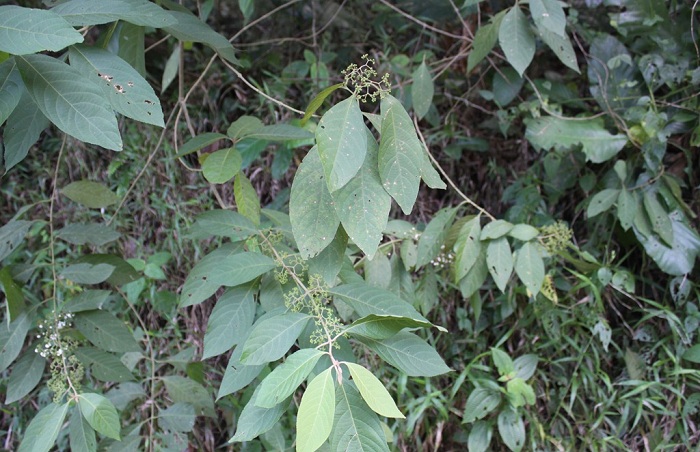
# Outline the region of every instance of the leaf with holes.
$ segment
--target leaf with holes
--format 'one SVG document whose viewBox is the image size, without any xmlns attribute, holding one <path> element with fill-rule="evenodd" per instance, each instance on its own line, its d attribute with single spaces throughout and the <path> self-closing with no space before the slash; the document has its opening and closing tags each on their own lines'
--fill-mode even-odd
<svg viewBox="0 0 700 452">
<path fill-rule="evenodd" d="M 330 435 L 333 423 L 335 408 L 335 386 L 332 374 L 333 368 L 328 368 L 313 379 L 309 384 L 301 400 L 297 416 L 296 428 L 297 440 L 296 451 L 301 452 L 314 452 L 323 444 Z"/>
<path fill-rule="evenodd" d="M 482 387 L 477 387 L 472 391 L 467 400 L 464 410 L 464 414 L 463 423 L 470 423 L 483 418 L 496 409 L 501 401 L 501 394 L 493 389 Z"/>
<path fill-rule="evenodd" d="M 63 18 L 51 11 L 7 5 L 9 6 L 0 6 L 0 51 L 16 55 L 25 55 L 40 52 L 45 50 L 58 51 L 72 44 L 84 41 L 82 35 L 78 32 Z"/>
<path fill-rule="evenodd" d="M 368 138 L 362 114 L 357 99 L 350 97 L 336 104 L 323 115 L 316 129 L 316 136 L 318 151 L 329 191 L 332 193 L 344 186 L 355 176 L 363 165 L 367 151 L 368 143 Z"/>
<path fill-rule="evenodd" d="M 511 451 L 518 452 L 523 448 L 525 441 L 525 429 L 522 417 L 517 414 L 513 409 L 508 408 L 500 412 L 498 419 L 498 431 L 503 441 Z"/>
<path fill-rule="evenodd" d="M 117 151 L 122 150 L 122 142 L 116 118 L 111 106 L 98 86 L 89 81 L 89 76 L 59 60 L 42 54 L 15 57 L 27 90 L 42 113 L 62 131 L 82 141 Z"/>
<path fill-rule="evenodd" d="M 69 49 L 70 64 L 84 74 L 90 74 L 90 78 L 101 89 L 104 98 L 108 100 L 114 110 L 128 117 L 141 122 L 158 126 L 164 128 L 164 120 L 160 101 L 150 85 L 138 72 L 125 61 L 109 51 L 84 45 L 75 45 Z"/>
<path fill-rule="evenodd" d="M 506 59 L 521 76 L 522 76 L 534 57 L 535 51 L 535 40 L 526 17 L 517 4 L 506 13 L 499 27 L 499 43 L 504 52 Z"/>
<path fill-rule="evenodd" d="M 509 243 L 505 237 L 501 237 L 488 243 L 486 250 L 486 259 L 488 270 L 497 286 L 503 292 L 505 292 L 506 285 L 513 271 L 513 255 Z"/>
</svg>

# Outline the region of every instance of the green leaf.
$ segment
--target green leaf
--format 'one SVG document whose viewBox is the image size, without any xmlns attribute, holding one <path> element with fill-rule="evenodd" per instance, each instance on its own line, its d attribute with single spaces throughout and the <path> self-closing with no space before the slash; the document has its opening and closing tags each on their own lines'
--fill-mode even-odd
<svg viewBox="0 0 700 452">
<path fill-rule="evenodd" d="M 406 317 L 390 315 L 382 315 L 370 314 L 355 321 L 344 330 L 347 333 L 366 337 L 377 340 L 385 339 L 395 335 L 400 331 L 406 328 L 429 328 L 434 326 L 428 322 Z M 446 331 L 441 327 L 437 327 L 441 331 Z"/>
<path fill-rule="evenodd" d="M 359 392 L 351 381 L 346 381 L 336 387 L 336 402 L 334 422 L 330 438 L 331 450 L 374 452 L 388 452 L 389 448 L 386 442 L 386 436 L 382 428 L 382 424 L 376 414 L 367 407 Z"/>
<path fill-rule="evenodd" d="M 176 46 L 168 58 L 164 67 L 162 77 L 160 90 L 161 94 L 165 92 L 170 85 L 175 79 L 178 75 L 181 58 L 181 46 Z"/>
<path fill-rule="evenodd" d="M 444 362 L 434 348 L 414 334 L 407 332 L 401 332 L 389 338 L 379 341 L 363 337 L 357 338 L 380 356 L 383 360 L 410 376 L 424 376 L 429 377 L 443 374 L 452 370 Z"/>
<path fill-rule="evenodd" d="M 187 403 L 175 403 L 167 408 L 159 410 L 158 419 L 159 426 L 163 429 L 173 432 L 189 432 L 193 430 L 195 419 L 195 411 L 193 406 Z"/>
<path fill-rule="evenodd" d="M 9 267 L 3 267 L 0 271 L 0 290 L 4 293 L 6 302 L 7 322 L 10 322 L 16 319 L 26 307 L 24 297 L 21 286 L 13 278 Z"/>
<path fill-rule="evenodd" d="M 566 34 L 560 35 L 547 29 L 539 28 L 539 34 L 541 38 L 549 48 L 553 51 L 560 61 L 566 65 L 566 66 L 580 74 L 580 70 L 574 49 L 569 38 Z"/>
<path fill-rule="evenodd" d="M 329 294 L 340 297 L 345 302 L 352 307 L 359 316 L 364 317 L 372 314 L 404 317 L 420 321 L 426 324 L 430 324 L 426 319 L 415 310 L 412 305 L 400 298 L 392 292 L 378 287 L 371 286 L 365 283 L 353 283 L 342 285 L 329 289 Z"/>
<path fill-rule="evenodd" d="M 235 211 L 229 210 L 214 209 L 200 214 L 190 229 L 190 236 L 194 238 L 203 239 L 213 236 L 222 237 L 227 237 L 234 241 L 239 241 L 244 240 L 258 233 L 258 228 L 247 218 Z"/>
<path fill-rule="evenodd" d="M 4 372 L 20 353 L 31 324 L 31 321 L 26 312 L 23 312 L 8 325 L 7 321 L 0 322 L 0 372 Z"/>
<path fill-rule="evenodd" d="M 131 372 L 121 361 L 118 357 L 112 354 L 93 347 L 77 347 L 74 352 L 77 358 L 83 363 L 86 368 L 90 368 L 93 377 L 101 381 L 110 382 L 123 382 L 133 380 L 134 378 Z"/>
<path fill-rule="evenodd" d="M 139 26 L 126 22 L 118 24 L 119 30 L 118 41 L 118 55 L 133 67 L 140 74 L 145 77 L 146 76 L 145 61 L 145 31 L 143 26 Z"/>
<path fill-rule="evenodd" d="M 245 365 L 240 362 L 240 359 L 243 349 L 242 345 L 238 345 L 232 353 L 225 370 L 217 396 L 217 400 L 227 395 L 235 392 L 245 387 L 258 376 L 266 365 Z M 241 343 L 245 343 L 249 335 L 249 331 L 245 336 Z"/>
<path fill-rule="evenodd" d="M 534 375 L 538 362 L 538 356 L 533 354 L 528 354 L 517 357 L 514 361 L 514 366 L 516 377 L 526 380 L 530 379 Z"/>
<path fill-rule="evenodd" d="M 378 158 L 380 180 L 384 188 L 397 202 L 406 215 L 411 212 L 417 196 L 422 172 L 420 163 L 424 162 L 422 145 L 417 136 L 412 120 L 399 100 L 390 95 L 386 95 L 381 101 L 382 124 Z"/>
<path fill-rule="evenodd" d="M 471 72 L 491 51 L 495 45 L 498 39 L 500 24 L 504 15 L 499 13 L 491 23 L 480 26 L 475 35 L 472 45 L 473 49 L 468 55 L 467 72 Z"/>
<path fill-rule="evenodd" d="M 416 266 L 421 267 L 425 266 L 437 257 L 444 248 L 445 238 L 457 212 L 457 208 L 444 208 L 437 212 L 420 236 L 418 241 Z"/>
<path fill-rule="evenodd" d="M 72 452 L 97 452 L 97 444 L 95 432 L 94 430 L 83 416 L 77 407 L 72 410 L 69 426 L 69 432 L 70 448 Z"/>
<path fill-rule="evenodd" d="M 114 112 L 98 86 L 90 82 L 87 75 L 59 60 L 42 54 L 15 57 L 27 90 L 42 113 L 62 131 L 82 141 L 117 151 L 122 150 L 122 142 Z"/>
<path fill-rule="evenodd" d="M 411 88 L 413 107 L 418 118 L 421 119 L 426 115 L 432 103 L 434 92 L 434 84 L 430 73 L 424 60 L 419 67 L 412 74 L 413 81 Z"/>
<path fill-rule="evenodd" d="M 244 442 L 249 441 L 268 431 L 278 424 L 279 420 L 289 407 L 289 401 L 287 400 L 271 408 L 264 408 L 256 405 L 260 388 L 258 386 L 239 416 L 235 435 L 228 442 Z"/>
<path fill-rule="evenodd" d="M 124 410 L 128 404 L 135 400 L 142 398 L 146 398 L 146 393 L 141 385 L 142 384 L 131 382 L 125 382 L 114 387 L 107 392 L 106 395 L 117 409 Z"/>
<path fill-rule="evenodd" d="M 502 220 L 495 220 L 490 222 L 484 227 L 480 237 L 481 240 L 497 239 L 506 235 L 513 229 L 514 225 L 508 221 Z"/>
<path fill-rule="evenodd" d="M 535 394 L 533 388 L 529 385 L 521 378 L 516 377 L 507 381 L 506 386 L 510 404 L 515 408 L 526 405 L 531 405 L 535 403 Z"/>
<path fill-rule="evenodd" d="M 220 286 L 234 287 L 248 282 L 276 267 L 275 261 L 268 257 L 258 253 L 246 252 L 241 253 L 236 247 L 221 247 L 203 258 L 192 270 L 185 281 L 181 294 L 180 307 L 186 307 L 200 303 L 215 293 Z"/>
<path fill-rule="evenodd" d="M 50 122 L 39 109 L 29 93 L 25 90 L 22 90 L 22 95 L 18 104 L 7 119 L 3 136 L 5 148 L 3 157 L 6 170 L 8 170 L 24 159 L 28 153 L 29 149 L 36 143 L 40 136 L 42 131 L 48 127 Z"/>
<path fill-rule="evenodd" d="M 20 245 L 29 229 L 34 222 L 33 221 L 15 220 L 11 220 L 1 227 L 0 228 L 0 262 Z"/>
<path fill-rule="evenodd" d="M 306 108 L 304 116 L 301 121 L 302 126 L 306 123 L 321 106 L 327 97 L 331 94 L 338 89 L 343 87 L 345 83 L 340 83 L 333 85 L 326 88 L 317 94 L 312 100 Z"/>
<path fill-rule="evenodd" d="M 362 126 L 367 138 L 366 155 L 362 167 L 354 178 L 343 187 L 331 194 L 333 200 L 336 213 L 349 237 L 370 259 L 374 256 L 378 246 L 383 237 L 383 231 L 386 226 L 391 206 L 391 199 L 381 184 L 377 168 L 377 144 L 367 126 Z"/>
<path fill-rule="evenodd" d="M 14 59 L 11 58 L 0 63 L 0 126 L 4 123 L 17 106 L 21 98 L 24 91 L 24 85 Z"/>
<path fill-rule="evenodd" d="M 506 353 L 501 350 L 497 348 L 491 348 L 491 352 L 494 363 L 498 370 L 500 376 L 508 376 L 515 371 L 515 366 L 513 361 Z"/>
<path fill-rule="evenodd" d="M 684 352 L 682 356 L 683 359 L 694 363 L 699 363 L 700 365 L 700 344 L 698 344 L 691 347 Z"/>
<path fill-rule="evenodd" d="M 210 132 L 197 135 L 188 141 L 183 146 L 179 147 L 179 151 L 175 158 L 180 158 L 184 156 L 200 150 L 214 143 L 223 139 L 229 139 L 226 135 Z"/>
<path fill-rule="evenodd" d="M 223 294 L 217 301 L 215 306 L 210 315 L 204 338 L 204 349 L 202 353 L 202 360 L 225 353 L 242 340 L 244 334 L 249 330 L 253 323 L 255 315 L 255 303 L 254 296 L 257 291 L 256 285 L 245 285 L 230 289 Z"/>
<path fill-rule="evenodd" d="M 46 361 L 39 353 L 35 353 L 33 349 L 25 351 L 14 365 L 7 384 L 5 403 L 6 405 L 22 399 L 34 389 L 42 379 Z"/>
<path fill-rule="evenodd" d="M 181 41 L 196 42 L 205 44 L 217 52 L 220 56 L 233 64 L 238 64 L 233 48 L 226 38 L 213 30 L 208 25 L 192 14 L 176 11 L 169 11 L 170 15 L 177 20 L 177 24 L 163 27 L 165 31 Z"/>
<path fill-rule="evenodd" d="M 587 208 L 587 216 L 591 218 L 610 209 L 618 198 L 620 191 L 619 189 L 604 189 L 593 196 Z"/>
<path fill-rule="evenodd" d="M 623 187 L 620 191 L 617 200 L 617 215 L 621 226 L 625 231 L 629 230 L 632 226 L 637 213 L 638 208 L 640 204 L 636 192 L 632 191 L 632 192 Z"/>
<path fill-rule="evenodd" d="M 637 238 L 643 246 L 648 255 L 657 263 L 661 270 L 671 275 L 677 276 L 689 274 L 692 270 L 697 257 L 700 253 L 700 237 L 697 232 L 684 222 L 680 217 L 680 212 L 674 211 L 668 216 L 671 220 L 673 239 L 673 246 L 669 247 L 664 243 L 654 234 L 647 235 L 640 231 L 639 227 L 636 221 L 633 229 Z M 638 217 L 644 214 L 640 208 Z"/>
<path fill-rule="evenodd" d="M 15 55 L 25 55 L 40 52 L 45 50 L 58 51 L 69 45 L 82 42 L 84 38 L 69 23 L 54 12 L 50 11 L 14 6 L 0 6 L 0 50 Z"/>
<path fill-rule="evenodd" d="M 328 188 L 331 193 L 346 185 L 358 172 L 362 166 L 367 152 L 368 141 L 362 114 L 357 99 L 350 97 L 336 104 L 323 115 L 316 129 L 316 137 L 318 150 Z"/>
<path fill-rule="evenodd" d="M 268 141 L 288 141 L 309 139 L 315 137 L 312 133 L 300 127 L 288 124 L 276 124 L 261 127 L 245 135 L 246 138 L 262 139 Z"/>
<path fill-rule="evenodd" d="M 359 365 L 347 362 L 342 363 L 348 368 L 355 384 L 360 392 L 363 399 L 371 409 L 379 415 L 394 418 L 405 419 L 405 417 L 400 411 L 389 393 L 382 382 L 367 369 Z"/>
<path fill-rule="evenodd" d="M 304 381 L 314 368 L 318 361 L 325 353 L 316 349 L 301 349 L 288 357 L 286 361 L 277 367 L 266 377 L 262 381 L 256 401 L 256 405 L 264 408 L 272 408 L 286 399 L 294 393 L 300 384 Z"/>
<path fill-rule="evenodd" d="M 107 280 L 111 275 L 115 269 L 115 267 L 108 264 L 102 263 L 94 265 L 87 263 L 77 263 L 64 268 L 60 273 L 61 277 L 80 284 L 98 284 Z"/>
<path fill-rule="evenodd" d="M 240 154 L 235 148 L 231 147 L 218 150 L 208 155 L 202 166 L 203 174 L 207 181 L 214 184 L 222 184 L 230 180 L 241 170 L 242 158 Z"/>
<path fill-rule="evenodd" d="M 471 452 L 488 452 L 493 433 L 491 425 L 484 421 L 478 421 L 473 425 L 468 438 L 468 450 Z"/>
<path fill-rule="evenodd" d="M 530 0 L 529 4 L 531 15 L 535 23 L 539 30 L 545 30 L 563 37 L 566 35 L 565 29 L 566 25 L 566 19 L 564 11 L 560 3 L 556 0 Z"/>
<path fill-rule="evenodd" d="M 434 189 L 446 189 L 446 184 L 442 180 L 440 175 L 436 169 L 434 168 L 425 146 L 421 147 L 423 148 L 422 157 L 423 161 L 421 165 L 421 178 L 428 187 Z"/>
<path fill-rule="evenodd" d="M 309 269 L 307 273 L 321 275 L 328 286 L 334 286 L 337 277 L 342 267 L 345 257 L 345 253 L 348 241 L 348 236 L 343 228 L 339 227 L 332 242 L 326 247 L 316 256 L 308 260 Z"/>
<path fill-rule="evenodd" d="M 523 448 L 525 441 L 525 428 L 522 418 L 512 409 L 508 408 L 500 412 L 498 419 L 498 427 L 499 433 L 503 441 L 511 451 L 518 452 Z"/>
<path fill-rule="evenodd" d="M 465 405 L 463 423 L 470 423 L 483 418 L 495 410 L 499 405 L 501 401 L 501 395 L 500 393 L 489 388 L 481 387 L 476 387 L 470 394 Z"/>
<path fill-rule="evenodd" d="M 627 136 L 623 134 L 613 135 L 605 129 L 602 118 L 583 120 L 579 118 L 573 119 L 547 116 L 526 121 L 527 126 L 525 137 L 537 150 L 544 149 L 548 150 L 554 147 L 568 147 L 580 144 L 587 160 L 596 163 L 602 163 L 616 156 L 628 142 Z"/>
<path fill-rule="evenodd" d="M 517 253 L 515 263 L 515 271 L 519 278 L 525 285 L 532 297 L 536 296 L 539 292 L 545 277 L 545 270 L 543 260 L 541 256 L 540 246 L 537 242 L 531 241 L 523 244 Z"/>
<path fill-rule="evenodd" d="M 111 0 L 107 2 L 96 2 L 92 0 L 73 0 L 56 5 L 51 11 L 58 14 L 72 25 L 79 26 L 97 25 L 122 20 L 137 25 L 158 28 L 174 25 L 178 22 L 170 13 L 157 5 L 146 0 Z"/>
<path fill-rule="evenodd" d="M 516 224 L 508 233 L 508 235 L 521 241 L 525 242 L 535 239 L 539 234 L 539 230 L 536 228 L 527 224 Z"/>
<path fill-rule="evenodd" d="M 326 184 L 323 167 L 316 147 L 313 147 L 308 153 L 297 170 L 291 189 L 289 210 L 293 234 L 302 258 L 307 259 L 316 255 L 329 245 L 333 240 L 340 221 L 337 216 L 333 201 Z"/>
<path fill-rule="evenodd" d="M 300 452 L 315 452 L 327 440 L 330 435 L 333 424 L 335 407 L 335 387 L 332 372 L 333 368 L 328 368 L 313 379 L 309 384 L 301 400 L 298 412 L 296 426 L 296 450 Z"/>
<path fill-rule="evenodd" d="M 311 317 L 306 314 L 292 312 L 271 317 L 258 322 L 254 326 L 250 335 L 243 346 L 243 350 L 240 361 L 247 365 L 263 364 L 279 359 L 290 349 L 305 327 Z"/>
<path fill-rule="evenodd" d="M 227 135 L 233 140 L 239 140 L 247 137 L 256 132 L 264 126 L 260 119 L 250 116 L 242 116 L 228 126 Z"/>
<path fill-rule="evenodd" d="M 49 452 L 52 447 L 61 429 L 67 413 L 69 405 L 68 403 L 58 405 L 54 403 L 53 402 L 41 409 L 30 423 L 26 430 L 22 441 L 17 452 Z"/>
<path fill-rule="evenodd" d="M 71 66 L 77 69 L 84 74 L 90 74 L 92 79 L 99 87 L 104 98 L 108 100 L 112 108 L 119 113 L 135 120 L 160 127 L 164 127 L 164 121 L 162 109 L 159 99 L 148 82 L 128 63 L 111 52 L 101 49 L 84 45 L 71 46 L 69 53 Z"/>
<path fill-rule="evenodd" d="M 107 351 L 119 353 L 134 352 L 140 352 L 141 349 L 134 339 L 133 336 L 125 324 L 108 312 L 100 310 L 94 310 L 77 313 L 74 318 L 75 327 L 93 344 L 97 347 Z"/>
<path fill-rule="evenodd" d="M 234 193 L 237 209 L 239 213 L 250 220 L 256 225 L 260 225 L 260 202 L 256 192 L 250 181 L 243 172 L 239 171 L 234 180 Z"/>
<path fill-rule="evenodd" d="M 84 255 L 75 260 L 76 264 L 81 263 L 85 263 L 93 265 L 106 264 L 115 267 L 111 275 L 107 280 L 108 283 L 117 286 L 123 285 L 141 278 L 141 276 L 132 266 L 119 256 L 111 254 L 92 254 L 88 255 Z"/>
<path fill-rule="evenodd" d="M 507 60 L 520 75 L 522 76 L 534 57 L 535 51 L 535 40 L 526 17 L 516 3 L 505 15 L 499 28 L 499 43 Z"/>
<path fill-rule="evenodd" d="M 164 383 L 170 397 L 174 403 L 187 403 L 192 405 L 198 411 L 202 410 L 206 416 L 214 416 L 214 403 L 211 396 L 205 387 L 192 379 L 180 376 L 165 376 L 161 378 Z"/>
<path fill-rule="evenodd" d="M 102 246 L 120 238 L 120 234 L 110 227 L 102 224 L 90 223 L 86 224 L 69 224 L 56 232 L 56 237 L 60 238 L 71 244 L 78 245 L 91 244 L 97 246 Z"/>
<path fill-rule="evenodd" d="M 115 408 L 111 402 L 103 396 L 95 393 L 83 393 L 78 395 L 78 405 L 83 416 L 94 430 L 107 437 L 120 440 L 120 431 L 121 427 L 119 417 Z"/>
<path fill-rule="evenodd" d="M 493 74 L 493 86 L 492 90 L 493 94 L 493 98 L 497 105 L 502 108 L 508 106 L 518 95 L 524 83 L 524 79 L 513 69 L 509 67 L 504 67 Z"/>
<path fill-rule="evenodd" d="M 674 238 L 672 222 L 670 218 L 669 213 L 661 204 L 659 201 L 656 193 L 652 191 L 645 191 L 643 195 L 643 204 L 651 223 L 652 228 L 667 245 L 672 246 L 674 245 Z"/>
<path fill-rule="evenodd" d="M 488 243 L 486 250 L 486 261 L 488 270 L 497 286 L 503 292 L 505 293 L 506 285 L 513 271 L 513 257 L 509 243 L 505 237 L 501 237 Z"/>
<path fill-rule="evenodd" d="M 486 247 L 482 246 L 480 251 L 473 266 L 459 282 L 460 290 L 464 298 L 469 298 L 482 286 L 488 274 L 488 269 L 486 257 Z"/>
<path fill-rule="evenodd" d="M 106 207 L 120 201 L 120 199 L 116 194 L 100 183 L 86 180 L 83 180 L 70 183 L 60 191 L 68 198 L 77 203 L 84 205 L 89 208 L 93 208 L 97 209 Z"/>
</svg>

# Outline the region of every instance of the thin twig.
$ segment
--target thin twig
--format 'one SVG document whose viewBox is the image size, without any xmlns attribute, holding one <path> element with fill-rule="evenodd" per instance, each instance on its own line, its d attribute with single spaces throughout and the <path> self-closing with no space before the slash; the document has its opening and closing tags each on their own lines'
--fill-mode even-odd
<svg viewBox="0 0 700 452">
<path fill-rule="evenodd" d="M 414 22 L 429 30 L 433 31 L 439 34 L 453 38 L 458 40 L 469 41 L 469 39 L 463 36 L 457 35 L 440 29 L 432 26 L 409 14 L 405 12 L 399 8 L 393 5 L 386 0 L 380 0 L 381 3 L 390 8 L 401 15 Z"/>
</svg>

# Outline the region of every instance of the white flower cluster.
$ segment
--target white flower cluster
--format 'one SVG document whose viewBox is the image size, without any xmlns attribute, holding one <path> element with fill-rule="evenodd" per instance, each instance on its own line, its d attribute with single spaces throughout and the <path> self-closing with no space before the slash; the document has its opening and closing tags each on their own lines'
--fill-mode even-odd
<svg viewBox="0 0 700 452">
<path fill-rule="evenodd" d="M 450 252 L 444 253 L 445 245 L 441 245 L 441 253 L 432 260 L 431 259 L 431 264 L 435 267 L 441 269 L 448 268 L 454 261 L 455 257 L 454 253 Z"/>
<path fill-rule="evenodd" d="M 38 324 L 39 333 L 36 335 L 36 339 L 43 339 L 43 343 L 39 344 L 34 351 L 45 358 L 52 356 L 62 356 L 65 348 L 61 341 L 60 331 L 68 327 L 72 327 L 72 320 L 74 316 L 72 313 L 59 313 L 54 323 L 46 320 L 41 320 Z"/>
</svg>

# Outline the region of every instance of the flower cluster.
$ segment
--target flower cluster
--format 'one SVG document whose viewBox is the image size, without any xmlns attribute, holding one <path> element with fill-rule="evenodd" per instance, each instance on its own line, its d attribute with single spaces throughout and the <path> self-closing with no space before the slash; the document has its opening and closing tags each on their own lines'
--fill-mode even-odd
<svg viewBox="0 0 700 452">
<path fill-rule="evenodd" d="M 304 310 L 308 311 L 315 319 L 316 328 L 312 333 L 310 337 L 311 343 L 318 345 L 326 342 L 330 339 L 338 335 L 342 329 L 342 323 L 335 313 L 334 309 L 329 306 L 330 302 L 330 295 L 327 290 L 327 286 L 322 277 L 316 274 L 311 274 L 308 279 L 308 288 L 302 293 L 301 289 L 297 287 L 285 293 L 285 306 L 292 311 L 297 312 Z"/>
<path fill-rule="evenodd" d="M 444 269 L 450 267 L 454 261 L 455 257 L 454 253 L 450 252 L 445 253 L 445 245 L 441 245 L 441 251 L 435 258 L 431 260 L 431 264 L 438 269 Z"/>
<path fill-rule="evenodd" d="M 541 228 L 540 241 L 549 254 L 556 254 L 565 250 L 569 245 L 573 236 L 572 230 L 562 221 L 559 221 L 553 224 L 545 226 Z"/>
<path fill-rule="evenodd" d="M 344 85 L 353 92 L 356 98 L 362 102 L 368 101 L 375 102 L 378 96 L 381 98 L 390 91 L 389 74 L 385 74 L 377 81 L 378 72 L 374 69 L 375 61 L 366 54 L 361 57 L 364 61 L 363 65 L 351 64 L 345 69 L 340 72 L 344 74 Z"/>
<path fill-rule="evenodd" d="M 62 331 L 72 326 L 73 313 L 59 313 L 54 320 L 41 320 L 38 324 L 39 333 L 35 337 L 40 341 L 34 351 L 50 361 L 51 377 L 46 385 L 54 394 L 54 402 L 59 404 L 69 385 L 75 390 L 84 377 L 84 366 L 73 353 L 79 342 L 70 336 L 63 335 Z"/>
</svg>

